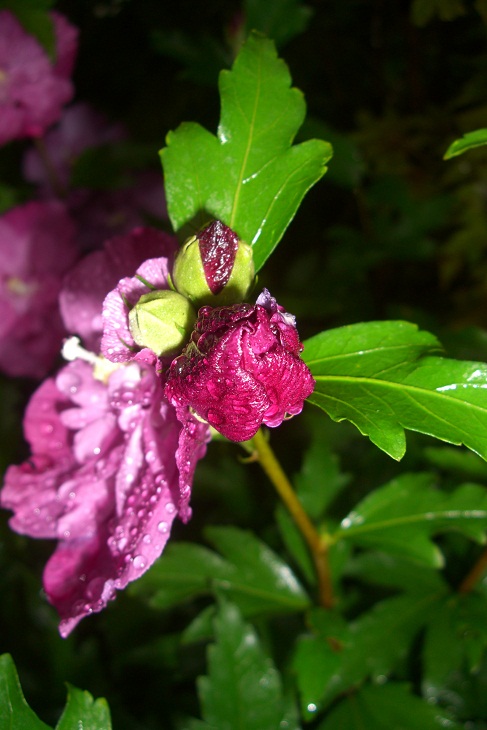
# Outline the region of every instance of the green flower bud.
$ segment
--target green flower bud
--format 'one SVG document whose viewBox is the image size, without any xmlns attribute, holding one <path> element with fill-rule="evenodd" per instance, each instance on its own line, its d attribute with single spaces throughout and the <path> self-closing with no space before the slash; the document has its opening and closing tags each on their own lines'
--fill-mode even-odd
<svg viewBox="0 0 487 730">
<path fill-rule="evenodd" d="M 176 258 L 172 274 L 172 282 L 177 291 L 189 299 L 198 307 L 203 305 L 222 306 L 244 301 L 254 281 L 255 272 L 251 247 L 239 239 L 237 235 L 220 221 L 214 221 L 196 235 L 186 241 Z"/>
<path fill-rule="evenodd" d="M 129 312 L 129 326 L 134 340 L 139 346 L 149 348 L 159 356 L 171 356 L 176 354 L 181 350 L 188 340 L 196 318 L 196 312 L 190 302 L 183 296 L 173 291 L 167 290 L 157 290 L 141 296 L 138 302 Z"/>
</svg>

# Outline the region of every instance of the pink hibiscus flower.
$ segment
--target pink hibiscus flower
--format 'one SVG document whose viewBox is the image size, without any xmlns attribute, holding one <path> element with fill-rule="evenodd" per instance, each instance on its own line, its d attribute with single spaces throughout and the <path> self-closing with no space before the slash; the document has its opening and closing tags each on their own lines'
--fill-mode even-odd
<svg viewBox="0 0 487 730">
<path fill-rule="evenodd" d="M 58 539 L 58 545 L 44 570 L 44 586 L 47 597 L 61 615 L 60 634 L 66 637 L 84 616 L 102 610 L 117 592 L 144 573 L 161 554 L 169 537 L 172 523 L 177 514 L 184 522 L 190 518 L 189 498 L 193 474 L 197 461 L 205 454 L 209 433 L 206 425 L 191 416 L 182 430 L 174 410 L 164 397 L 161 382 L 152 368 L 134 363 L 113 369 L 105 381 L 95 378 L 92 365 L 77 359 L 62 369 L 55 379 L 46 380 L 33 396 L 26 411 L 24 429 L 32 450 L 32 457 L 20 466 L 12 466 L 7 470 L 0 505 L 14 511 L 10 526 L 17 532 L 39 538 Z"/>
<path fill-rule="evenodd" d="M 56 62 L 52 64 L 46 52 L 35 37 L 27 33 L 14 15 L 9 10 L 2 10 L 0 14 L 0 145 L 11 140 L 28 137 L 40 137 L 60 116 L 63 106 L 71 100 L 74 90 L 70 78 L 77 49 L 77 30 L 62 16 L 56 13 L 51 14 L 53 20 L 56 39 Z"/>
</svg>

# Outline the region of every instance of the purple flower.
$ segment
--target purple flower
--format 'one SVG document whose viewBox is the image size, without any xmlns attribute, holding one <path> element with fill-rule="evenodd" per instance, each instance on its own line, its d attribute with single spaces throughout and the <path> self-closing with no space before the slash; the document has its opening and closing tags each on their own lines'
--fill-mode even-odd
<svg viewBox="0 0 487 730">
<path fill-rule="evenodd" d="M 35 37 L 27 33 L 14 15 L 9 10 L 2 10 L 0 14 L 0 145 L 14 139 L 42 136 L 47 128 L 59 118 L 62 108 L 73 96 L 73 86 L 69 78 L 73 66 L 77 48 L 77 30 L 63 17 L 56 13 L 50 14 L 53 20 L 56 39 L 56 62 L 52 64 L 46 52 Z"/>
<path fill-rule="evenodd" d="M 177 249 L 177 240 L 167 234 L 151 228 L 138 228 L 124 236 L 118 236 L 106 241 L 102 250 L 93 252 L 86 256 L 66 275 L 60 297 L 61 313 L 67 330 L 80 336 L 88 349 L 98 352 L 103 329 L 102 312 L 103 301 L 108 292 L 114 288 L 122 278 L 129 275 L 146 259 L 160 257 L 162 262 L 160 270 L 166 271 Z M 118 332 L 114 322 L 110 331 Z M 124 302 L 120 300 L 120 306 L 124 307 Z M 116 335 L 117 345 L 120 341 Z"/>
<path fill-rule="evenodd" d="M 58 309 L 58 297 L 63 276 L 76 259 L 77 249 L 73 242 L 74 227 L 62 204 L 55 201 L 45 202 L 30 202 L 10 210 L 0 218 L 0 308 L 2 315 L 0 319 L 0 369 L 12 376 L 43 377 L 49 369 L 58 354 L 62 338 L 65 332 Z"/>
<path fill-rule="evenodd" d="M 229 439 L 236 441 L 252 439 L 262 423 L 272 427 L 280 425 L 287 415 L 295 415 L 301 412 L 304 400 L 313 392 L 314 381 L 310 371 L 299 356 L 302 348 L 293 316 L 285 312 L 266 289 L 258 298 L 256 305 L 244 304 L 214 308 L 202 306 L 190 341 L 181 355 L 171 363 L 165 390 L 168 400 L 174 405 L 179 416 L 183 417 L 190 409 Z"/>
<path fill-rule="evenodd" d="M 44 588 L 49 601 L 56 607 L 61 617 L 60 632 L 66 637 L 84 616 L 102 610 L 115 593 L 140 576 L 160 555 L 169 537 L 172 522 L 177 514 L 184 521 L 190 518 L 189 498 L 193 473 L 197 462 L 205 453 L 209 431 L 207 426 L 188 414 L 184 428 L 178 422 L 175 411 L 163 396 L 162 383 L 153 369 L 135 363 L 112 367 L 111 373 L 102 380 L 96 379 L 97 367 L 77 359 L 62 369 L 55 379 L 46 380 L 32 397 L 26 412 L 24 429 L 32 450 L 32 457 L 20 466 L 12 466 L 7 470 L 4 487 L 0 495 L 0 505 L 14 512 L 10 525 L 17 532 L 39 538 L 58 539 L 58 545 L 44 570 Z"/>
</svg>

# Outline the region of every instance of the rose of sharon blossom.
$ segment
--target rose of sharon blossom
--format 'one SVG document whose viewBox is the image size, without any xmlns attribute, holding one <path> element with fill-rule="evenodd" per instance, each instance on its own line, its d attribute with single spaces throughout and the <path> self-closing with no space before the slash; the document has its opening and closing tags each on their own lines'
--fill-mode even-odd
<svg viewBox="0 0 487 730">
<path fill-rule="evenodd" d="M 56 201 L 44 202 L 33 201 L 10 210 L 0 218 L 0 369 L 12 376 L 43 377 L 49 369 L 58 355 L 62 338 L 65 333 L 58 307 L 58 297 L 63 276 L 77 259 L 77 250 L 74 241 L 74 227 L 62 204 Z"/>
<path fill-rule="evenodd" d="M 105 242 L 102 250 L 93 252 L 85 256 L 65 277 L 60 297 L 61 313 L 67 330 L 80 336 L 88 349 L 98 352 L 103 329 L 102 310 L 104 298 L 123 278 L 133 273 L 144 260 L 159 257 L 161 262 L 160 271 L 168 271 L 178 246 L 176 239 L 165 233 L 149 227 L 138 227 L 126 235 L 113 237 Z"/>
<path fill-rule="evenodd" d="M 76 359 L 60 371 L 56 378 L 45 381 L 31 398 L 24 421 L 25 435 L 32 449 L 32 457 L 20 466 L 12 466 L 7 470 L 4 487 L 0 495 L 0 505 L 15 512 L 9 524 L 17 532 L 39 538 L 58 539 L 58 545 L 43 571 L 46 596 L 61 614 L 60 633 L 66 637 L 84 616 L 102 610 L 115 593 L 140 576 L 160 555 L 169 537 L 172 522 L 177 514 L 185 521 L 191 516 L 188 503 L 192 477 L 197 460 L 205 455 L 208 427 L 190 416 L 182 430 L 173 408 L 163 396 L 162 385 L 154 370 L 134 363 L 113 368 L 106 382 L 95 379 L 91 364 Z"/>
<path fill-rule="evenodd" d="M 302 348 L 293 316 L 286 312 L 265 289 L 258 299 L 256 305 L 244 304 L 214 308 L 202 306 L 190 341 L 181 355 L 172 362 L 168 375 L 165 391 L 167 397 L 179 414 L 184 414 L 188 408 L 229 439 L 236 441 L 252 439 L 262 423 L 272 427 L 280 425 L 287 415 L 295 415 L 301 412 L 304 400 L 313 392 L 314 381 L 309 369 L 299 356 Z"/>
<path fill-rule="evenodd" d="M 63 106 L 72 99 L 74 89 L 69 77 L 72 71 L 77 48 L 77 30 L 63 17 L 56 13 L 52 13 L 56 43 L 56 61 L 52 64 L 45 50 L 34 36 L 27 33 L 14 15 L 9 10 L 2 10 L 0 14 L 0 144 L 4 144 L 10 140 L 27 137 L 41 137 L 47 128 L 59 118 Z"/>
</svg>

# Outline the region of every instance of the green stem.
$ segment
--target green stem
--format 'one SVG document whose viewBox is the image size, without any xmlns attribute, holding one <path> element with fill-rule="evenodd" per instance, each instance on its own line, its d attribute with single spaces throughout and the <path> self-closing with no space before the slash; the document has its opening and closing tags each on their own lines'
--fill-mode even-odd
<svg viewBox="0 0 487 730">
<path fill-rule="evenodd" d="M 290 513 L 307 544 L 310 550 L 314 562 L 318 580 L 319 596 L 321 605 L 327 608 L 332 608 L 335 602 L 328 557 L 328 543 L 322 539 L 300 503 L 287 477 L 269 444 L 262 430 L 259 430 L 253 439 L 256 457 L 260 464 L 272 483 Z"/>
<path fill-rule="evenodd" d="M 487 570 L 487 549 L 482 552 L 482 553 L 475 564 L 473 566 L 460 585 L 458 589 L 459 593 L 468 593 L 474 588 L 477 583 L 484 575 Z"/>
</svg>

